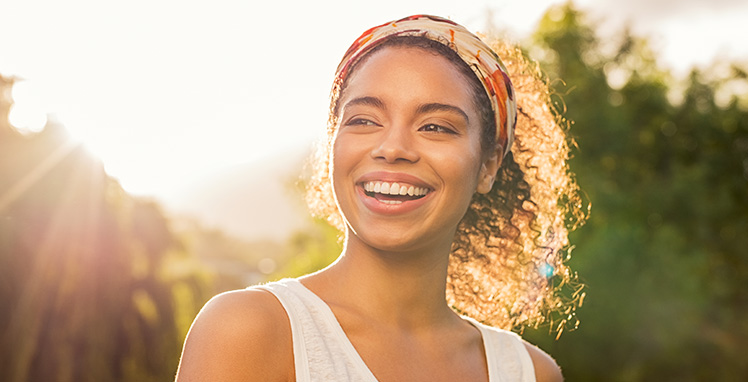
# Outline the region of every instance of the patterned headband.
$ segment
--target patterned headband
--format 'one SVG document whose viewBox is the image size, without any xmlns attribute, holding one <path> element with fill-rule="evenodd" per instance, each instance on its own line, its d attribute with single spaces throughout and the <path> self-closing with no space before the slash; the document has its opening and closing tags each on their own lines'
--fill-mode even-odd
<svg viewBox="0 0 748 382">
<path fill-rule="evenodd" d="M 513 139 L 517 113 L 515 95 L 506 69 L 496 53 L 476 36 L 460 25 L 450 20 L 439 17 L 426 15 L 415 15 L 368 29 L 351 45 L 337 69 L 336 76 L 336 84 L 342 84 L 352 66 L 370 50 L 392 36 L 423 36 L 447 46 L 457 53 L 462 60 L 470 66 L 483 85 L 491 102 L 497 128 L 496 137 L 504 150 L 504 156 L 509 152 Z"/>
</svg>

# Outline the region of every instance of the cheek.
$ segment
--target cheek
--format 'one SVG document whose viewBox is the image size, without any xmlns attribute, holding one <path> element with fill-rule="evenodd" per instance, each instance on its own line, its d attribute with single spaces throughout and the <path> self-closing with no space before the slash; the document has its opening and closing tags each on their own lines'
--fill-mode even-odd
<svg viewBox="0 0 748 382">
<path fill-rule="evenodd" d="M 474 188 L 477 184 L 482 164 L 482 157 L 479 143 L 475 140 L 471 140 L 469 143 L 453 150 L 445 156 L 443 156 L 438 160 L 447 167 L 454 178 L 459 179 L 466 192 L 474 192 Z"/>
<path fill-rule="evenodd" d="M 345 159 L 349 156 L 346 149 L 346 145 L 337 136 L 334 140 L 330 149 L 329 171 L 333 179 L 341 170 L 346 164 Z"/>
<path fill-rule="evenodd" d="M 461 163 L 459 171 L 465 193 L 472 195 L 476 190 L 478 184 L 481 165 L 480 164 L 480 158 L 466 158 Z"/>
<path fill-rule="evenodd" d="M 349 142 L 345 137 L 337 136 L 333 142 L 330 152 L 330 158 L 328 171 L 330 175 L 334 194 L 335 192 L 337 200 L 337 194 L 343 190 L 338 189 L 348 180 L 347 175 L 349 175 L 353 167 L 358 162 L 355 142 Z"/>
<path fill-rule="evenodd" d="M 342 132 L 336 136 L 332 144 L 330 155 L 330 161 L 331 171 L 342 172 L 342 169 L 349 170 L 363 159 L 370 151 L 370 142 L 365 138 L 359 135 Z"/>
<path fill-rule="evenodd" d="M 333 191 L 335 191 L 335 186 L 336 182 L 339 177 L 339 171 L 342 165 L 340 162 L 340 158 L 346 157 L 340 151 L 339 145 L 337 139 L 333 143 L 332 147 L 330 148 L 328 169 L 333 187 Z"/>
</svg>

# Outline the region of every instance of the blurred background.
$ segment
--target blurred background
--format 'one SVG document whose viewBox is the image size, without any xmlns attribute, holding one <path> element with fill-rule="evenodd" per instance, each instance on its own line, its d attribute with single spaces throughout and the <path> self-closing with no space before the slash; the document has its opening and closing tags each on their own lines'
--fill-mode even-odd
<svg viewBox="0 0 748 382">
<path fill-rule="evenodd" d="M 570 122 L 570 133 L 579 145 L 570 164 L 593 207 L 589 222 L 572 234 L 573 251 L 569 263 L 585 285 L 585 303 L 576 313 L 581 325 L 556 337 L 555 327 L 526 328 L 524 336 L 555 356 L 569 381 L 748 381 L 748 157 L 748 45 L 742 41 L 748 33 L 748 3 L 740 1 L 525 1 L 411 2 L 383 1 L 372 9 L 362 2 L 325 1 L 252 5 L 248 2 L 133 1 L 124 3 L 85 1 L 2 1 L 0 7 L 0 381 L 163 381 L 173 379 L 183 341 L 196 312 L 215 293 L 320 269 L 338 255 L 337 231 L 308 217 L 300 194 L 304 160 L 326 124 L 327 97 L 334 70 L 345 49 L 365 28 L 412 13 L 446 15 L 476 31 L 517 41 L 551 79 L 556 104 Z"/>
</svg>

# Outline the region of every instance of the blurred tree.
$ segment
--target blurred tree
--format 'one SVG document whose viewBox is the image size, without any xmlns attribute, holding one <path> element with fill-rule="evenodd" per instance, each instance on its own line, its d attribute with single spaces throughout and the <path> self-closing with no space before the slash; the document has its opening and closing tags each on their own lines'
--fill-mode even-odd
<svg viewBox="0 0 748 382">
<path fill-rule="evenodd" d="M 736 68 L 727 76 L 693 72 L 681 92 L 676 91 L 678 83 L 656 67 L 655 56 L 645 41 L 622 32 L 619 41 L 600 42 L 580 11 L 570 4 L 550 9 L 536 30 L 534 51 L 551 78 L 561 78 L 565 82 L 553 82 L 559 108 L 573 124 L 572 133 L 580 147 L 570 164 L 594 206 L 588 225 L 573 234 L 572 241 L 577 247 L 570 265 L 579 272 L 587 286 L 588 298 L 578 314 L 582 327 L 555 342 L 542 332 L 529 331 L 527 335 L 555 355 L 569 380 L 631 381 L 636 380 L 703 380 L 742 381 L 748 377 L 748 322 L 744 318 L 748 313 L 748 189 L 748 116 L 745 94 L 729 91 L 722 108 L 715 103 L 715 91 L 724 94 L 728 84 L 738 82 L 748 86 L 744 72 Z"/>
<path fill-rule="evenodd" d="M 0 162 L 0 322 L 0 381 L 161 381 L 173 378 L 186 329 L 184 315 L 190 320 L 206 298 L 206 285 L 193 273 L 175 273 L 165 266 L 170 259 L 185 256 L 159 207 L 151 202 L 130 197 L 81 146 L 70 142 L 62 126 L 50 122 L 41 133 L 25 136 L 14 130 L 7 119 L 12 100 L 8 95 L 12 80 L 0 77 Z"/>
</svg>

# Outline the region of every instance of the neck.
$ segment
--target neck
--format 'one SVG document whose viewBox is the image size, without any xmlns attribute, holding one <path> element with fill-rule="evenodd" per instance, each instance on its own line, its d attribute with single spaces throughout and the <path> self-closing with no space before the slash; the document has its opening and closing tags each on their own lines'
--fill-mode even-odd
<svg viewBox="0 0 748 382">
<path fill-rule="evenodd" d="M 308 282 L 328 303 L 353 309 L 359 314 L 394 326 L 419 328 L 443 324 L 456 317 L 447 305 L 445 293 L 448 261 L 452 242 L 446 240 L 428 249 L 405 252 L 386 251 L 371 247 L 349 234 L 346 238 L 344 250 L 336 262 L 311 277 Z"/>
</svg>

